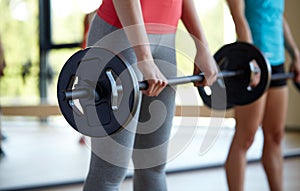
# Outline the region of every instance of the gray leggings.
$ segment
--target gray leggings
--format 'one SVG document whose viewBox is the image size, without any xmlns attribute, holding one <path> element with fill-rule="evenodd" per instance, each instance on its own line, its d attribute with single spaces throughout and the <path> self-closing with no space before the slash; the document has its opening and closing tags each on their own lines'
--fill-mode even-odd
<svg viewBox="0 0 300 191">
<path fill-rule="evenodd" d="M 167 150 L 174 112 L 175 98 L 175 89 L 171 87 L 167 87 L 158 97 L 150 97 L 143 95 L 139 105 L 137 115 L 133 117 L 139 120 L 134 120 L 123 130 L 111 136 L 103 138 L 92 138 L 92 151 L 89 171 L 84 186 L 84 191 L 115 191 L 119 189 L 119 185 L 125 179 L 131 158 L 134 166 L 134 191 L 167 191 L 165 175 L 165 166 L 167 159 Z M 123 55 L 131 64 L 136 64 L 136 59 L 135 55 L 129 45 L 125 35 L 122 31 L 108 24 L 96 15 L 92 23 L 88 39 L 88 46 L 95 45 L 105 47 Z M 166 34 L 162 35 L 156 34 L 148 36 L 151 44 L 152 55 L 157 65 L 167 78 L 176 77 L 176 59 L 174 46 L 175 40 L 175 34 Z M 135 69 L 139 80 L 142 80 L 141 74 Z"/>
</svg>

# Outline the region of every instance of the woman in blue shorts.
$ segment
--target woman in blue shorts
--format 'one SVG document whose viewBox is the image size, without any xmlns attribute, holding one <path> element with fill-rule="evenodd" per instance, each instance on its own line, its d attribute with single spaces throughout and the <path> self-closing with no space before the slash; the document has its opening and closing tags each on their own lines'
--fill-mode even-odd
<svg viewBox="0 0 300 191">
<path fill-rule="evenodd" d="M 286 80 L 281 80 L 277 81 L 273 81 L 267 91 L 260 99 L 253 103 L 245 106 L 240 106 L 235 108 L 236 129 L 232 142 L 225 166 L 228 184 L 230 191 L 242 191 L 243 189 L 246 164 L 246 155 L 247 151 L 253 142 L 256 131 L 261 125 L 264 136 L 264 140 L 263 151 L 261 160 L 268 179 L 270 190 L 275 191 L 283 190 L 283 161 L 281 145 L 284 133 L 288 101 L 288 89 L 286 85 Z M 258 47 L 263 52 L 270 63 L 272 68 L 272 73 L 284 73 L 285 48 L 291 56 L 292 62 L 290 69 L 296 73 L 295 81 L 300 82 L 300 56 L 299 51 L 290 31 L 288 24 L 283 15 L 284 11 L 284 0 L 227 0 L 236 28 L 238 41 L 244 41 L 252 43 Z"/>
</svg>

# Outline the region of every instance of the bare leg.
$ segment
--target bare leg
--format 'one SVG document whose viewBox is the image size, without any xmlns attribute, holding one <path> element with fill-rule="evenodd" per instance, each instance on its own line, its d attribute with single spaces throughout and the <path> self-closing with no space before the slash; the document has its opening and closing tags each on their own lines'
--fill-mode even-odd
<svg viewBox="0 0 300 191">
<path fill-rule="evenodd" d="M 255 102 L 245 106 L 237 107 L 235 109 L 236 127 L 236 131 L 233 138 L 225 166 L 228 186 L 230 191 L 242 191 L 244 184 L 244 178 L 246 166 L 246 155 L 247 151 L 253 142 L 254 137 L 259 126 L 262 120 L 263 113 L 264 109 L 264 105 L 266 96 L 265 95 Z"/>
<path fill-rule="evenodd" d="M 281 144 L 284 134 L 284 130 L 287 110 L 287 106 L 288 92 L 287 87 L 281 87 L 279 88 L 275 88 L 269 89 L 267 101 L 266 106 L 266 112 L 263 121 L 264 143 L 262 159 L 262 162 L 268 178 L 270 189 L 272 191 L 283 191 L 283 160 L 282 153 Z"/>
</svg>

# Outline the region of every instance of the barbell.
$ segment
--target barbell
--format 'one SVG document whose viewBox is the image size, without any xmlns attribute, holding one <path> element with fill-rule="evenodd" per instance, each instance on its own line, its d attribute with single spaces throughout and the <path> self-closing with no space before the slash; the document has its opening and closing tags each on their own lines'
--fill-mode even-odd
<svg viewBox="0 0 300 191">
<path fill-rule="evenodd" d="M 140 90 L 145 90 L 148 86 L 147 81 L 138 81 L 133 68 L 122 55 L 118 55 L 106 49 L 98 47 L 91 47 L 78 51 L 70 57 L 64 65 L 59 75 L 57 89 L 57 94 L 58 102 L 61 112 L 69 124 L 77 131 L 85 135 L 93 137 L 101 137 L 111 135 L 123 129 L 130 122 L 137 111 L 138 104 L 140 99 Z M 204 87 L 198 87 L 199 93 L 205 104 L 210 105 L 210 107 L 220 109 L 229 108 L 235 105 L 243 105 L 251 103 L 260 97 L 265 91 L 269 84 L 271 73 L 270 66 L 261 52 L 256 47 L 247 43 L 238 42 L 222 46 L 214 56 L 220 68 L 217 82 L 211 86 L 211 95 L 204 94 Z M 168 79 L 168 85 L 172 86 L 204 80 L 204 73 L 197 75 L 179 77 Z M 258 71 L 260 74 L 260 79 L 258 84 L 249 90 L 251 79 Z M 251 64 L 254 59 L 257 64 L 256 68 Z"/>
</svg>

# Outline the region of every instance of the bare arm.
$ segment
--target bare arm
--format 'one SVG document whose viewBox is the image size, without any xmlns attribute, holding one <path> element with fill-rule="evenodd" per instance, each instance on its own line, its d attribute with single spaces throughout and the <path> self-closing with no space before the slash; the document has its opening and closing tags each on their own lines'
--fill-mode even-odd
<svg viewBox="0 0 300 191">
<path fill-rule="evenodd" d="M 296 81 L 300 83 L 300 55 L 299 50 L 296 43 L 294 39 L 288 23 L 284 17 L 283 20 L 284 35 L 285 41 L 285 47 L 288 52 L 290 55 L 292 59 L 291 71 L 296 72 L 297 76 L 296 77 Z"/>
<path fill-rule="evenodd" d="M 245 4 L 244 0 L 227 0 L 227 3 L 229 7 L 232 18 L 234 22 L 237 36 L 237 40 L 240 41 L 244 42 L 253 43 L 253 40 L 251 31 L 247 20 L 245 16 Z M 255 75 L 251 80 L 250 86 L 254 87 L 259 83 L 260 79 L 260 75 Z M 257 64 L 255 60 L 253 60 L 252 63 L 253 64 L 256 66 L 257 66 Z"/>
<path fill-rule="evenodd" d="M 154 63 L 152 55 L 150 49 L 149 42 L 146 31 L 144 23 L 140 1 L 138 0 L 113 0 L 114 6 L 120 21 L 123 27 L 127 37 L 129 41 L 133 47 L 138 61 L 138 66 L 144 77 L 149 83 L 149 88 L 142 92 L 150 96 L 155 96 L 159 94 L 167 84 L 167 80 Z"/>
<path fill-rule="evenodd" d="M 208 44 L 198 16 L 194 5 L 194 1 L 192 0 L 183 0 L 182 14 L 181 19 L 185 26 L 188 31 L 191 35 L 194 40 L 196 47 L 197 51 L 194 63 L 195 63 L 194 70 L 194 74 L 199 74 L 200 72 L 204 72 L 206 80 L 205 80 L 203 85 L 211 85 L 216 79 L 216 77 L 218 72 L 217 67 L 215 61 L 210 53 L 208 48 Z M 199 83 L 195 83 L 195 85 L 202 85 Z"/>
<path fill-rule="evenodd" d="M 243 41 L 251 43 L 253 42 L 250 28 L 249 27 L 248 23 L 245 17 L 245 13 L 244 8 L 245 10 L 245 5 L 244 0 L 227 0 L 228 5 L 235 25 L 238 41 Z"/>
</svg>

